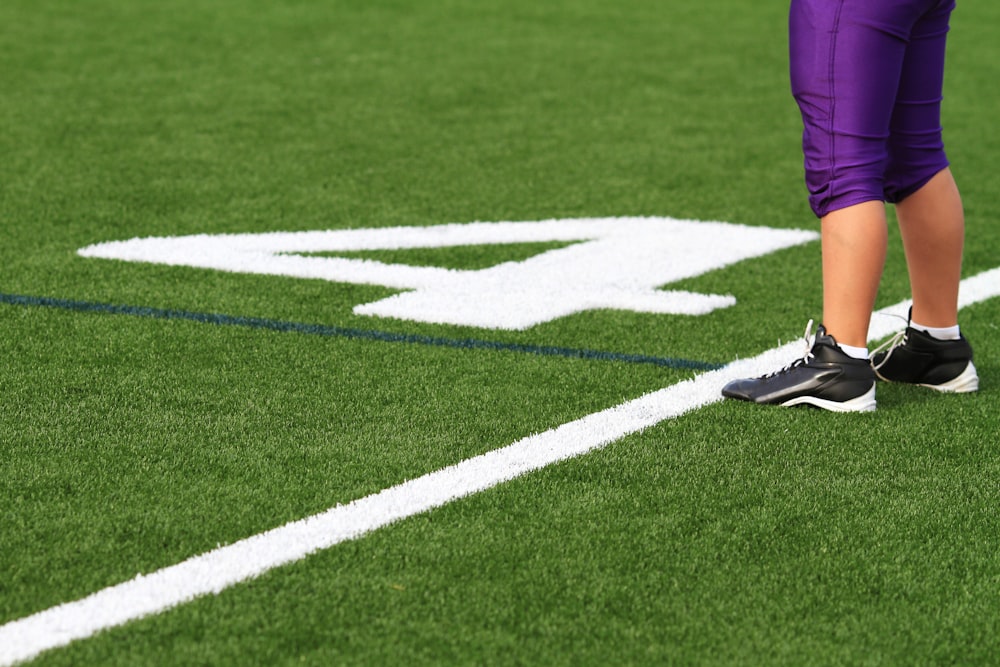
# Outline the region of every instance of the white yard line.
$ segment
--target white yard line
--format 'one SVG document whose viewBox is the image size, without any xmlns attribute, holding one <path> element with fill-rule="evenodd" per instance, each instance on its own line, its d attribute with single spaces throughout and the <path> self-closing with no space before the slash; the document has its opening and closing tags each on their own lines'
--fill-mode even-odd
<svg viewBox="0 0 1000 667">
<path fill-rule="evenodd" d="M 368 496 L 214 550 L 154 572 L 0 626 L 0 667 L 28 660 L 45 651 L 222 590 L 345 541 L 355 539 L 388 524 L 484 490 L 559 461 L 578 456 L 666 420 L 721 400 L 720 389 L 731 378 L 764 374 L 786 364 L 804 351 L 804 342 L 798 340 L 749 359 L 733 361 L 729 365 L 582 418 Z M 960 305 L 966 306 L 1000 295 L 1000 267 L 963 281 Z M 909 303 L 905 302 L 882 310 L 873 319 L 868 339 L 877 340 L 904 328 Z"/>
</svg>

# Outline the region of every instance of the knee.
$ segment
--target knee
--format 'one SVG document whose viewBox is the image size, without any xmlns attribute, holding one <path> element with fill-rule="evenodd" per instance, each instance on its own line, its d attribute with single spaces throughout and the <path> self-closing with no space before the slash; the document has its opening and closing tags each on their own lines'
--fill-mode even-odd
<svg viewBox="0 0 1000 667">
<path fill-rule="evenodd" d="M 885 200 L 892 203 L 899 202 L 919 189 L 938 173 L 950 165 L 942 146 L 938 142 L 937 146 L 911 147 L 904 151 L 895 151 L 886 169 L 884 191 Z"/>
<path fill-rule="evenodd" d="M 837 152 L 817 152 L 806 156 L 806 182 L 809 192 L 809 203 L 814 213 L 821 218 L 833 211 L 869 201 L 883 201 L 887 155 L 878 141 L 864 142 L 841 140 Z"/>
</svg>

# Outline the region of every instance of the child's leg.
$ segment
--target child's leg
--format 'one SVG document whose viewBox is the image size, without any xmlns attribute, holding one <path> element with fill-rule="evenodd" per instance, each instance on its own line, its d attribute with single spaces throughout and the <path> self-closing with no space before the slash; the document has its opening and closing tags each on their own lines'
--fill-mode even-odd
<svg viewBox="0 0 1000 667">
<path fill-rule="evenodd" d="M 887 231 L 885 205 L 880 201 L 869 201 L 833 211 L 822 218 L 823 322 L 830 334 L 841 344 L 862 348 L 867 347 L 867 334 L 885 259 L 887 243 Z"/>
<path fill-rule="evenodd" d="M 936 175 L 920 189 L 896 205 L 907 261 L 913 300 L 912 320 L 928 327 L 947 327 L 957 324 L 958 296 L 964 241 L 964 213 L 958 189 L 949 169 L 945 169 Z"/>
<path fill-rule="evenodd" d="M 948 166 L 941 131 L 940 111 L 943 85 L 946 41 L 954 0 L 942 0 L 934 10 L 921 17 L 913 28 L 901 74 L 896 104 L 891 123 L 890 161 L 886 176 L 886 198 L 896 202 L 914 301 L 912 320 L 928 327 L 948 327 L 957 324 L 957 304 L 964 240 L 964 216 L 960 194 Z"/>
</svg>

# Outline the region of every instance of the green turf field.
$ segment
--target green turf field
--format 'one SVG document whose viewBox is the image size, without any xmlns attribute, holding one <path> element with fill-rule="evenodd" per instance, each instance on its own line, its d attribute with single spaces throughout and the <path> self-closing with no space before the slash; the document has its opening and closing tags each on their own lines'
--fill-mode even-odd
<svg viewBox="0 0 1000 667">
<path fill-rule="evenodd" d="M 666 285 L 665 289 L 735 296 L 736 305 L 695 316 L 597 308 L 515 330 L 361 315 L 353 308 L 400 293 L 392 287 L 82 257 L 85 246 L 140 237 L 412 227 L 458 223 L 653 216 L 816 231 L 802 179 L 798 113 L 788 90 L 784 3 L 713 0 L 691 4 L 644 1 L 302 0 L 5 0 L 0 8 L 0 635 L 34 646 L 27 633 L 1 635 L 23 619 L 515 443 L 794 340 L 820 309 L 819 243 L 799 244 Z M 982 389 L 976 395 L 942 396 L 911 387 L 880 386 L 875 414 L 845 415 L 717 402 L 620 437 L 604 446 L 389 524 L 223 590 L 41 653 L 31 664 L 468 664 L 597 665 L 620 664 L 992 664 L 1000 653 L 1000 300 L 992 297 L 963 309 L 960 324 L 975 347 Z M 1000 137 L 994 130 L 1000 99 L 1000 6 L 990 0 L 961 0 L 953 19 L 944 110 L 945 137 L 968 217 L 965 277 L 1000 267 Z M 549 241 L 343 252 L 337 257 L 474 271 L 571 247 L 575 242 Z M 898 232 L 893 228 L 879 308 L 905 301 L 909 292 Z"/>
</svg>

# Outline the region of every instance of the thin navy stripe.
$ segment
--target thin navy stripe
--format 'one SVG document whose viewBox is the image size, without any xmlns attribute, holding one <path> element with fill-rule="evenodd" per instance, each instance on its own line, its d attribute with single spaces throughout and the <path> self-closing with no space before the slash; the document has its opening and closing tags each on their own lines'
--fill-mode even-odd
<svg viewBox="0 0 1000 667">
<path fill-rule="evenodd" d="M 676 369 L 711 370 L 722 368 L 721 364 L 674 358 L 548 346 L 528 345 L 473 339 L 453 339 L 302 323 L 247 317 L 133 306 L 7 294 L 0 293 L 0 303 L 12 305 L 44 307 L 73 311 L 125 315 L 157 319 L 177 319 L 226 326 L 237 326 L 283 332 L 292 332 L 312 335 L 468 349 L 481 349 L 594 360 L 656 365 Z"/>
</svg>

